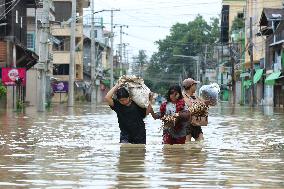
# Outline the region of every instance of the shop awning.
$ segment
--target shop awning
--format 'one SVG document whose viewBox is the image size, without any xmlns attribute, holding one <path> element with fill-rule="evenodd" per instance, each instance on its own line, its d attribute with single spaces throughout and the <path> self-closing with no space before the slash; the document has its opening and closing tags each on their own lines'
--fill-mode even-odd
<svg viewBox="0 0 284 189">
<path fill-rule="evenodd" d="M 277 71 L 279 72 L 274 72 L 269 75 L 265 80 L 265 84 L 272 85 L 273 85 L 275 84 L 275 80 L 278 79 L 281 74 L 281 71 Z"/>
<path fill-rule="evenodd" d="M 255 85 L 261 78 L 263 73 L 263 69 L 259 69 L 255 71 L 257 72 L 254 74 L 253 81 Z"/>
<path fill-rule="evenodd" d="M 19 67 L 26 68 L 27 70 L 34 66 L 37 62 L 39 58 L 39 56 L 34 52 L 26 48 L 20 44 L 16 44 L 17 55 L 17 59 L 16 66 Z"/>
<path fill-rule="evenodd" d="M 108 87 L 110 86 L 110 80 L 106 79 L 102 80 L 101 79 L 102 84 L 103 84 Z"/>
</svg>

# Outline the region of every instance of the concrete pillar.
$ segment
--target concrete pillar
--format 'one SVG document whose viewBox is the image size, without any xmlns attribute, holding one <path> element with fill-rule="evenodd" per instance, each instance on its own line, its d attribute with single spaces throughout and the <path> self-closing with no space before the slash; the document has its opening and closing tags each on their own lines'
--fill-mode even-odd
<svg viewBox="0 0 284 189">
<path fill-rule="evenodd" d="M 264 88 L 264 100 L 263 105 L 270 106 L 274 106 L 274 85 L 265 85 Z"/>
</svg>

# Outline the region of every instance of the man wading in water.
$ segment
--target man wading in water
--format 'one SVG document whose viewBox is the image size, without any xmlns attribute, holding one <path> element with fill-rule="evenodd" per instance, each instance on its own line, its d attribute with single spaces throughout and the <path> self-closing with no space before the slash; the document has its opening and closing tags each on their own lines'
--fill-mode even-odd
<svg viewBox="0 0 284 189">
<path fill-rule="evenodd" d="M 146 108 L 142 108 L 137 105 L 130 97 L 129 92 L 123 87 L 119 87 L 121 85 L 117 84 L 106 94 L 105 99 L 112 110 L 116 112 L 118 120 L 120 131 L 120 143 L 144 144 L 146 144 L 146 133 L 145 124 L 143 120 L 152 110 L 152 106 L 150 105 Z M 114 93 L 116 93 L 117 99 L 113 98 Z"/>
</svg>

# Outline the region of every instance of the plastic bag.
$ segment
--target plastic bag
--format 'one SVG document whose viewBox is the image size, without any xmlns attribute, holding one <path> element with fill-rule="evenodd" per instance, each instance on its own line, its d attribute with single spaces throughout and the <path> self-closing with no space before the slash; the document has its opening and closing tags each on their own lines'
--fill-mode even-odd
<svg viewBox="0 0 284 189">
<path fill-rule="evenodd" d="M 220 91 L 220 88 L 218 84 L 216 83 L 212 83 L 214 84 L 204 85 L 199 89 L 199 95 L 203 100 L 207 100 L 209 101 L 209 105 L 214 106 L 217 104 L 218 100 L 218 95 Z"/>
<path fill-rule="evenodd" d="M 141 78 L 133 75 L 129 76 L 128 76 L 125 75 L 120 77 L 118 82 L 121 83 L 122 83 L 123 86 L 127 88 L 133 101 L 140 107 L 145 108 L 147 108 L 150 102 L 149 101 L 149 95 L 151 92 L 149 88 L 144 84 L 144 80 Z"/>
</svg>

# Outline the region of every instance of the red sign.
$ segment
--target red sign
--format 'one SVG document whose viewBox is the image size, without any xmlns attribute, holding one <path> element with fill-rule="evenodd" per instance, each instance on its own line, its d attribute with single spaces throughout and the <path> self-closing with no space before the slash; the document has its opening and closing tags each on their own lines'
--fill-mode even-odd
<svg viewBox="0 0 284 189">
<path fill-rule="evenodd" d="M 18 85 L 25 86 L 26 82 L 26 68 L 2 68 L 2 81 L 3 85 L 7 86 L 11 86 Z"/>
</svg>

